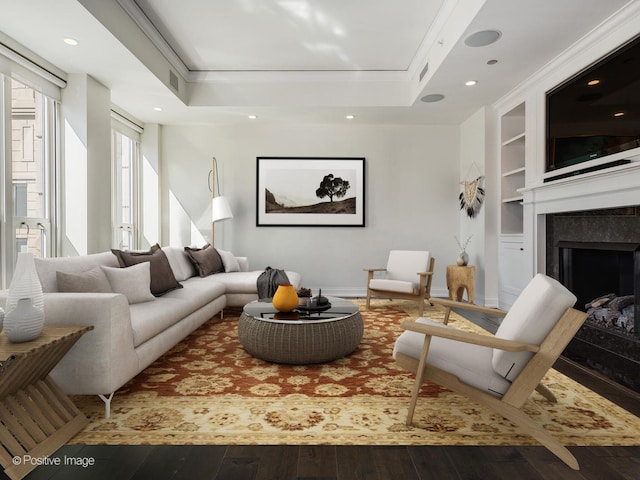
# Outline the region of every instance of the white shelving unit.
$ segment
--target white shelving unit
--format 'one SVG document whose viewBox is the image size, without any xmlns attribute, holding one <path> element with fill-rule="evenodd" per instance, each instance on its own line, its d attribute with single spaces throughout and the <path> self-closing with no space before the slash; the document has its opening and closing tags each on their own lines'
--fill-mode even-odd
<svg viewBox="0 0 640 480">
<path fill-rule="evenodd" d="M 499 274 L 499 307 L 506 309 L 510 307 L 526 284 L 526 258 L 524 248 L 523 189 L 525 185 L 526 118 L 525 102 L 522 102 L 499 116 L 500 134 L 500 217 Z"/>
<path fill-rule="evenodd" d="M 500 125 L 501 145 L 500 149 L 501 183 L 501 234 L 523 234 L 523 210 L 522 203 L 523 197 L 520 190 L 525 186 L 525 148 L 526 144 L 525 125 L 525 104 L 521 103 L 500 117 Z"/>
</svg>

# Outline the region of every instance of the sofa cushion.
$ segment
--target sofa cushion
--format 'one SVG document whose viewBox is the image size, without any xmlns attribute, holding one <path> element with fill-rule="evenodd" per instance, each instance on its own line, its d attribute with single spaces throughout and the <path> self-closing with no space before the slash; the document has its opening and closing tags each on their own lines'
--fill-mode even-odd
<svg viewBox="0 0 640 480">
<path fill-rule="evenodd" d="M 150 274 L 151 262 L 145 262 L 125 268 L 101 266 L 105 274 L 114 293 L 119 293 L 125 295 L 129 303 L 133 304 L 147 302 L 156 299 L 150 290 L 151 279 Z"/>
<path fill-rule="evenodd" d="M 251 272 L 242 272 L 220 273 L 213 276 L 203 277 L 194 277 L 185 282 L 185 287 L 191 284 L 197 284 L 195 283 L 206 285 L 209 283 L 213 283 L 223 285 L 225 289 L 225 293 L 257 293 L 257 279 L 261 272 L 257 271 Z"/>
<path fill-rule="evenodd" d="M 224 272 L 224 265 L 221 257 L 214 247 L 209 244 L 205 244 L 202 248 L 185 247 L 185 251 L 197 270 L 200 277 L 205 277 L 215 273 Z"/>
<path fill-rule="evenodd" d="M 225 291 L 224 285 L 214 281 L 198 282 L 199 277 L 194 277 L 185 282 L 183 289 L 170 292 L 150 303 L 131 305 L 130 310 L 134 344 L 137 347 L 157 335 L 207 304 L 224 295 Z M 206 280 L 214 278 L 210 277 Z"/>
<path fill-rule="evenodd" d="M 164 251 L 156 244 L 148 251 L 125 251 L 112 249 L 112 253 L 116 256 L 121 267 L 128 267 L 145 262 L 150 262 L 151 282 L 151 291 L 153 295 L 159 296 L 175 289 L 182 288 L 182 284 L 178 283 Z"/>
<path fill-rule="evenodd" d="M 263 272 L 259 271 L 219 273 L 215 275 L 203 278 L 199 277 L 194 277 L 184 282 L 185 288 L 191 283 L 202 283 L 206 285 L 209 282 L 214 282 L 224 286 L 226 294 L 251 294 L 256 295 L 253 299 L 257 299 L 257 282 L 258 278 Z M 301 276 L 298 272 L 285 271 L 290 282 L 297 290 L 301 285 Z"/>
<path fill-rule="evenodd" d="M 82 256 L 45 258 L 34 258 L 37 272 L 42 286 L 43 292 L 57 292 L 57 272 L 74 273 L 78 274 L 88 270 L 96 266 L 103 265 L 113 267 L 118 267 L 118 261 L 111 252 L 102 252 L 104 253 L 93 254 Z"/>
<path fill-rule="evenodd" d="M 239 266 L 239 271 L 244 272 L 250 271 L 249 270 L 249 261 L 247 257 L 235 257 L 238 262 Z"/>
<path fill-rule="evenodd" d="M 59 271 L 55 273 L 59 292 L 80 292 L 103 293 L 112 293 L 113 291 L 107 278 L 100 266 L 96 266 L 84 272 L 77 274 L 67 273 Z"/>
<path fill-rule="evenodd" d="M 167 246 L 162 248 L 166 255 L 175 277 L 178 282 L 181 282 L 198 274 L 198 273 L 184 249 L 176 247 Z"/>
</svg>

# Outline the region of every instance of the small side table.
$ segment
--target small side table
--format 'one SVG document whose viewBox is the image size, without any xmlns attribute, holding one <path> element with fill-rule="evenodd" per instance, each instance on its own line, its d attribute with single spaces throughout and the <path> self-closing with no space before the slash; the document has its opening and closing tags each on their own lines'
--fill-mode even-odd
<svg viewBox="0 0 640 480">
<path fill-rule="evenodd" d="M 86 418 L 51 379 L 49 373 L 82 335 L 94 327 L 52 327 L 46 326 L 37 340 L 21 343 L 11 343 L 3 332 L 0 336 L 0 462 L 7 476 L 14 480 L 23 478 L 37 466 L 37 462 L 24 462 L 28 456 L 39 459 L 49 456 L 84 428 L 89 423 Z"/>
<path fill-rule="evenodd" d="M 446 271 L 446 281 L 449 292 L 449 296 L 451 300 L 461 301 L 463 296 L 465 288 L 467 292 L 468 303 L 472 304 L 474 300 L 475 274 L 476 268 L 475 266 L 466 266 L 448 265 Z"/>
</svg>

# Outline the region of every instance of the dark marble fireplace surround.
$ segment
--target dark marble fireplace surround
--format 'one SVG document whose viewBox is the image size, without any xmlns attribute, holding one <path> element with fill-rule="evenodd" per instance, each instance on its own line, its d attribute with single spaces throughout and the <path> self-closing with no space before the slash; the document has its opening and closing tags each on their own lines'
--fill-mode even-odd
<svg viewBox="0 0 640 480">
<path fill-rule="evenodd" d="M 555 278 L 562 280 L 563 275 L 567 275 L 566 264 L 563 269 L 563 248 L 568 249 L 575 247 L 607 250 L 611 244 L 611 251 L 627 251 L 620 257 L 635 264 L 631 266 L 636 283 L 640 282 L 637 271 L 639 254 L 634 255 L 633 251 L 640 243 L 640 206 L 613 209 L 551 214 L 546 216 L 547 246 L 547 273 Z M 621 384 L 640 393 L 640 333 L 637 327 L 633 334 L 624 334 L 618 331 L 603 328 L 586 322 L 565 350 L 564 356 L 601 373 Z M 595 277 L 603 267 L 594 262 L 594 269 L 590 265 L 579 268 L 583 272 L 591 272 Z M 622 294 L 634 294 L 640 286 L 636 284 L 630 291 L 622 292 L 601 291 L 601 296 L 611 293 Z M 580 299 L 575 307 L 584 311 L 586 306 L 579 304 L 585 299 Z M 639 320 L 637 314 L 640 309 L 636 303 L 636 326 Z M 611 270 L 614 265 L 606 265 L 606 270 Z M 574 257 L 585 259 L 585 254 Z M 609 288 L 603 284 L 603 289 Z M 640 301 L 636 295 L 636 302 Z"/>
</svg>

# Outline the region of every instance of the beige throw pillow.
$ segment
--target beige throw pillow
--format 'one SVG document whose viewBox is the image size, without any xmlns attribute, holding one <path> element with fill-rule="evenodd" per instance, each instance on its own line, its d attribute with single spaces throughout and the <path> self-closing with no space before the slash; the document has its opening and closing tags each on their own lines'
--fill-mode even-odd
<svg viewBox="0 0 640 480">
<path fill-rule="evenodd" d="M 232 252 L 219 249 L 216 249 L 221 258 L 224 268 L 224 272 L 240 272 L 240 267 L 239 263 L 237 259 Z"/>
<path fill-rule="evenodd" d="M 150 262 L 144 262 L 128 267 L 123 268 L 100 266 L 105 274 L 114 293 L 120 293 L 126 296 L 130 305 L 131 304 L 139 303 L 156 300 L 150 289 L 151 280 L 150 267 Z"/>
</svg>

